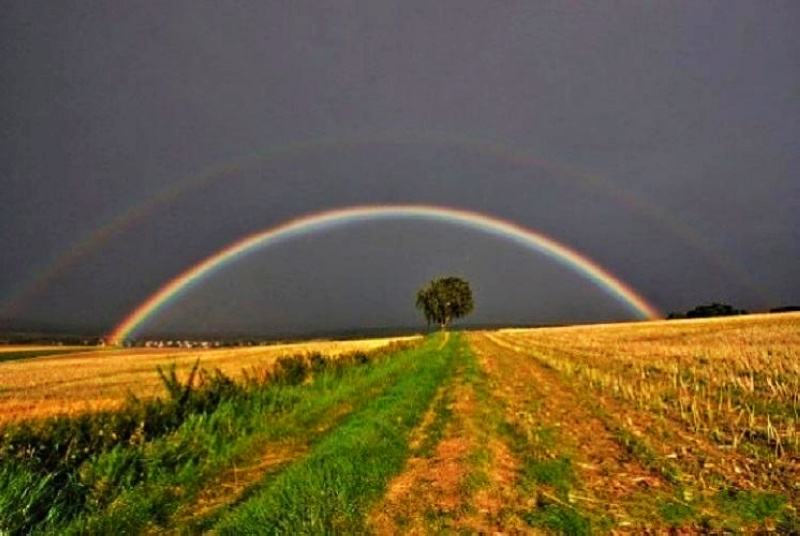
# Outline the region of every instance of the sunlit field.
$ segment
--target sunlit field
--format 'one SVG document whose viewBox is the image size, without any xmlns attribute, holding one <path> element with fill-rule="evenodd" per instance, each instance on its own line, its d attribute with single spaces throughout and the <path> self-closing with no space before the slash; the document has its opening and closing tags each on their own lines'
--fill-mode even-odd
<svg viewBox="0 0 800 536">
<path fill-rule="evenodd" d="M 0 357 L 1 359 L 3 354 L 15 352 L 30 352 L 53 351 L 78 351 L 85 350 L 87 347 L 79 346 L 58 346 L 36 345 L 0 345 Z"/>
<path fill-rule="evenodd" d="M 4 352 L 15 352 L 15 360 L 0 363 L 0 423 L 59 414 L 73 414 L 88 410 L 113 409 L 123 403 L 129 394 L 147 399 L 163 393 L 163 385 L 156 370 L 159 366 L 165 368 L 175 364 L 177 372 L 186 374 L 198 360 L 204 369 L 218 369 L 235 378 L 250 369 L 268 366 L 282 356 L 300 354 L 320 353 L 330 356 L 356 351 L 369 351 L 392 343 L 413 340 L 412 337 L 341 341 L 319 341 L 240 348 L 209 349 L 205 350 L 172 348 L 168 349 L 129 348 L 125 349 L 87 349 L 83 347 L 28 347 L 20 346 L 0 348 L 0 361 L 3 361 Z M 29 353 L 39 357 L 20 359 Z"/>
<path fill-rule="evenodd" d="M 10 345 L 6 346 L 0 346 L 0 362 L 7 361 L 12 361 L 20 359 L 27 359 L 46 356 L 63 355 L 73 353 L 86 352 L 88 347 L 82 346 L 33 346 Z"/>
<path fill-rule="evenodd" d="M 784 314 L 650 323 L 486 332 L 472 335 L 472 344 L 489 370 L 497 369 L 510 381 L 498 383 L 499 394 L 510 410 L 509 418 L 526 436 L 537 438 L 542 459 L 562 460 L 573 480 L 545 486 L 551 493 L 589 521 L 635 527 L 647 513 L 653 524 L 715 528 L 775 529 L 780 519 L 796 519 L 800 487 L 800 314 Z"/>
<path fill-rule="evenodd" d="M 563 374 L 565 379 L 598 395 L 616 398 L 627 407 L 666 419 L 695 434 L 701 435 L 717 446 L 746 453 L 771 451 L 777 456 L 797 457 L 800 452 L 800 427 L 797 422 L 800 411 L 800 314 L 784 314 L 625 325 L 531 330 L 503 330 L 489 337 L 498 343 L 534 357 L 543 364 Z"/>
<path fill-rule="evenodd" d="M 23 534 L 34 530 L 57 533 L 374 533 L 379 534 L 520 533 L 596 534 L 800 531 L 800 448 L 797 428 L 800 415 L 800 313 L 710 319 L 548 328 L 436 333 L 389 347 L 390 339 L 216 351 L 111 350 L 93 354 L 38 358 L 4 363 L 0 373 L 24 386 L 24 370 L 40 381 L 39 398 L 45 406 L 106 408 L 94 413 L 36 420 L 36 412 L 0 427 L 0 530 Z M 220 367 L 231 375 L 205 375 L 200 383 L 187 381 L 188 370 L 199 357 L 203 367 Z M 268 375 L 242 375 L 241 368 L 267 362 Z M 154 368 L 177 361 L 177 373 L 160 378 Z M 129 390 L 150 398 L 135 401 L 118 398 Z M 103 400 L 104 377 L 109 376 L 107 403 Z"/>
</svg>

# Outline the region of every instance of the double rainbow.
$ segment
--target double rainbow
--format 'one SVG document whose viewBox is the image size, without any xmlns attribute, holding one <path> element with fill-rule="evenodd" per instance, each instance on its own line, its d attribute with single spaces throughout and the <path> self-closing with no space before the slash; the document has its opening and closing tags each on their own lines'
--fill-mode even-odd
<svg viewBox="0 0 800 536">
<path fill-rule="evenodd" d="M 133 337 L 136 331 L 161 309 L 174 300 L 183 292 L 217 271 L 256 250 L 283 242 L 299 236 L 353 224 L 384 220 L 423 220 L 453 224 L 485 232 L 542 254 L 581 274 L 585 278 L 617 299 L 637 316 L 649 319 L 660 318 L 660 312 L 629 286 L 587 257 L 547 236 L 502 219 L 471 211 L 428 205 L 368 205 L 342 208 L 310 214 L 244 237 L 188 269 L 164 285 L 127 316 L 108 336 L 109 340 L 118 343 Z"/>
<path fill-rule="evenodd" d="M 89 255 L 94 253 L 124 230 L 131 228 L 145 220 L 157 209 L 175 202 L 188 192 L 209 182 L 231 177 L 256 164 L 295 154 L 300 155 L 314 149 L 341 149 L 349 147 L 383 143 L 451 147 L 492 155 L 500 160 L 524 167 L 535 167 L 554 176 L 570 180 L 613 200 L 626 210 L 645 217 L 695 249 L 741 284 L 763 299 L 765 304 L 772 301 L 750 275 L 716 246 L 680 219 L 615 184 L 602 176 L 544 158 L 523 147 L 485 137 L 476 137 L 453 132 L 417 131 L 385 131 L 361 135 L 349 135 L 341 134 L 272 146 L 170 184 L 147 200 L 117 214 L 59 255 L 31 273 L 29 279 L 5 296 L 0 296 L 0 316 L 18 317 L 24 308 L 38 295 L 54 283 L 57 277 Z"/>
</svg>

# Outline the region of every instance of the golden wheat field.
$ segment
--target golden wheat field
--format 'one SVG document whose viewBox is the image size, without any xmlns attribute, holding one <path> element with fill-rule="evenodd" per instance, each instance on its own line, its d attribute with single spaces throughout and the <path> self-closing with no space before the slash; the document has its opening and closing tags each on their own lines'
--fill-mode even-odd
<svg viewBox="0 0 800 536">
<path fill-rule="evenodd" d="M 56 350 L 61 351 L 74 350 L 75 352 L 86 350 L 86 346 L 58 346 L 36 345 L 0 345 L 0 357 L 2 354 L 23 351 L 31 352 L 38 351 L 47 351 Z"/>
<path fill-rule="evenodd" d="M 218 369 L 227 375 L 238 376 L 250 369 L 268 367 L 282 356 L 319 352 L 331 357 L 355 351 L 370 351 L 396 342 L 414 340 L 419 336 L 342 341 L 319 341 L 240 348 L 208 349 L 160 349 L 138 348 L 88 350 L 84 347 L 77 347 L 75 352 L 0 363 L 0 423 L 61 414 L 73 414 L 89 410 L 114 409 L 123 403 L 129 394 L 144 398 L 162 395 L 163 387 L 156 368 L 175 366 L 177 371 L 187 373 L 198 360 L 202 368 L 209 370 Z M 34 350 L 47 350 L 47 347 L 24 347 L 14 346 L 7 351 Z M 51 347 L 56 350 L 68 350 L 68 347 Z"/>
</svg>

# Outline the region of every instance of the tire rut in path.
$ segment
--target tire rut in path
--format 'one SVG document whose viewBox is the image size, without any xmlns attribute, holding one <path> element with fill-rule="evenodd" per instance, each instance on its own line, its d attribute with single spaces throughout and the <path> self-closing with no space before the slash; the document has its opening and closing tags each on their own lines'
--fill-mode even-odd
<svg viewBox="0 0 800 536">
<path fill-rule="evenodd" d="M 442 388 L 419 428 L 413 435 L 412 450 L 418 449 L 407 461 L 403 471 L 390 481 L 383 499 L 374 506 L 369 516 L 370 529 L 377 534 L 425 534 L 455 531 L 466 531 L 474 533 L 493 533 L 509 529 L 518 532 L 526 528 L 521 520 L 512 518 L 504 513 L 506 506 L 518 499 L 509 497 L 516 493 L 516 473 L 518 464 L 507 444 L 488 426 L 492 421 L 488 419 L 475 386 L 463 377 L 463 370 L 459 370 L 452 384 Z M 428 455 L 418 450 L 425 440 L 435 419 L 434 415 L 440 405 L 448 406 L 452 414 L 443 431 L 441 438 Z"/>
<path fill-rule="evenodd" d="M 220 510 L 239 501 L 246 492 L 261 481 L 267 473 L 271 472 L 288 463 L 305 455 L 309 447 L 303 444 L 281 443 L 271 443 L 260 449 L 260 453 L 246 461 L 235 464 L 212 480 L 206 487 L 201 490 L 192 502 L 187 504 L 176 513 L 174 523 L 184 524 L 193 520 L 199 520 L 213 515 Z"/>
<path fill-rule="evenodd" d="M 165 532 L 182 533 L 186 532 L 185 527 L 213 516 L 223 509 L 239 502 L 253 487 L 258 486 L 267 474 L 277 470 L 289 463 L 299 459 L 307 454 L 312 441 L 334 427 L 343 419 L 353 411 L 353 407 L 347 402 L 331 409 L 323 424 L 315 428 L 310 436 L 302 439 L 278 441 L 268 441 L 252 447 L 249 453 L 213 478 L 191 500 L 180 507 L 173 516 L 169 528 Z"/>
</svg>

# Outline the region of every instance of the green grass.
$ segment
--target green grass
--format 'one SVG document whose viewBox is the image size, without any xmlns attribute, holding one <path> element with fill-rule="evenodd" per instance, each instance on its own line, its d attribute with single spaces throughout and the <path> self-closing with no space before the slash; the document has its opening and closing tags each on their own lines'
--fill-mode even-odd
<svg viewBox="0 0 800 536">
<path fill-rule="evenodd" d="M 453 416 L 452 407 L 453 400 L 451 394 L 452 382 L 448 382 L 445 386 L 446 390 L 443 396 L 439 398 L 431 409 L 434 413 L 434 419 L 424 432 L 425 436 L 418 448 L 412 453 L 419 457 L 428 457 L 432 455 L 436 447 L 443 437 L 447 424 L 451 421 Z"/>
<path fill-rule="evenodd" d="M 424 351 L 394 359 L 391 364 L 402 369 L 402 373 L 387 390 L 321 440 L 306 457 L 291 466 L 238 508 L 231 511 L 214 530 L 222 534 L 261 533 L 360 533 L 366 531 L 365 516 L 370 505 L 384 493 L 389 478 L 400 471 L 409 454 L 408 441 L 410 434 L 428 407 L 438 388 L 450 375 L 457 347 L 463 344 L 458 336 L 451 336 L 449 344 L 441 350 L 429 344 Z"/>
<path fill-rule="evenodd" d="M 658 510 L 663 520 L 667 522 L 670 526 L 675 527 L 685 525 L 691 525 L 696 516 L 696 511 L 691 505 L 681 500 L 658 500 L 656 503 Z"/>
<path fill-rule="evenodd" d="M 567 457 L 562 456 L 554 459 L 546 459 L 527 464 L 524 470 L 525 475 L 540 485 L 549 486 L 557 490 L 563 494 L 568 492 L 575 480 L 575 475 L 572 466 L 571 460 Z"/>
<path fill-rule="evenodd" d="M 592 534 L 592 527 L 589 519 L 580 514 L 576 509 L 568 505 L 545 503 L 540 503 L 537 508 L 526 513 L 523 518 L 528 524 L 534 527 L 540 527 L 548 529 L 557 534 L 579 535 L 586 534 Z"/>
<path fill-rule="evenodd" d="M 763 526 L 766 521 L 770 520 L 778 526 L 795 531 L 800 530 L 800 521 L 795 512 L 792 516 L 787 506 L 787 497 L 782 493 L 752 490 L 738 490 L 732 488 L 718 492 L 714 498 L 721 510 L 732 517 L 738 518 L 745 527 L 754 526 Z M 740 530 L 742 526 L 735 526 L 734 529 Z"/>
</svg>

